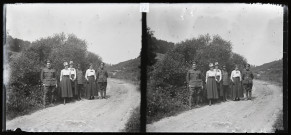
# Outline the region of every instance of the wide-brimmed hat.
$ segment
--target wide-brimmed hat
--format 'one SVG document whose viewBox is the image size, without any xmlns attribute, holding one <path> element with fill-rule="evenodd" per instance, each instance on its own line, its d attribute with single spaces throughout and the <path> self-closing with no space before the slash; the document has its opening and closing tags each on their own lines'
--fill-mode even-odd
<svg viewBox="0 0 291 135">
<path fill-rule="evenodd" d="M 68 62 L 64 62 L 63 64 L 64 66 L 68 66 Z"/>
<path fill-rule="evenodd" d="M 210 62 L 209 67 L 213 67 L 213 63 L 211 63 Z"/>
<path fill-rule="evenodd" d="M 224 66 L 223 64 L 223 68 L 226 68 L 225 64 Z"/>
<path fill-rule="evenodd" d="M 215 62 L 215 66 L 218 66 L 219 65 L 218 62 Z"/>
<path fill-rule="evenodd" d="M 70 61 L 69 64 L 72 65 L 73 63 L 73 61 Z"/>
</svg>

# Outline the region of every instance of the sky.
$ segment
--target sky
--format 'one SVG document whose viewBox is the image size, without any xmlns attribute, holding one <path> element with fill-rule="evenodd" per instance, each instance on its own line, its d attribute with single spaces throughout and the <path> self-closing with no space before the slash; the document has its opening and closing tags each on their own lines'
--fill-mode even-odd
<svg viewBox="0 0 291 135">
<path fill-rule="evenodd" d="M 6 8 L 6 31 L 14 38 L 30 41 L 35 41 L 41 38 L 52 36 L 57 33 L 74 34 L 79 38 L 85 40 L 88 44 L 88 50 L 100 56 L 104 62 L 114 64 L 138 57 L 141 49 L 141 14 L 139 10 L 139 4 L 8 4 Z"/>
<path fill-rule="evenodd" d="M 211 36 L 219 34 L 224 39 L 232 43 L 232 50 L 246 58 L 249 63 L 253 65 L 259 65 L 283 58 L 283 7 L 278 5 L 264 4 L 190 4 L 150 4 L 149 12 L 147 15 L 147 24 L 154 32 L 154 36 L 160 39 L 177 43 L 194 37 L 196 38 L 200 35 L 208 34 Z"/>
</svg>

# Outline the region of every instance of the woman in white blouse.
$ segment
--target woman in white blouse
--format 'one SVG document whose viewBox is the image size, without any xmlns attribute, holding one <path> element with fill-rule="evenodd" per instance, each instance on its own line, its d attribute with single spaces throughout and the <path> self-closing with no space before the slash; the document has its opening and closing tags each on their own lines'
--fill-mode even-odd
<svg viewBox="0 0 291 135">
<path fill-rule="evenodd" d="M 238 65 L 235 65 L 235 71 L 234 69 L 231 73 L 231 77 L 230 78 L 233 84 L 232 89 L 232 96 L 234 101 L 236 101 L 241 100 L 238 98 L 243 97 L 243 95 L 241 87 L 241 82 L 242 80 L 241 73 L 238 69 Z"/>
<path fill-rule="evenodd" d="M 61 89 L 61 96 L 64 100 L 64 105 L 66 102 L 66 98 L 74 97 L 73 96 L 71 82 L 72 78 L 71 77 L 70 70 L 68 68 L 68 63 L 66 62 L 64 62 L 64 65 L 65 69 L 63 69 L 62 68 L 60 77 Z"/>
<path fill-rule="evenodd" d="M 90 65 L 89 69 L 87 69 L 85 74 L 85 78 L 87 81 L 88 82 L 86 92 L 86 96 L 90 101 L 90 99 L 94 99 L 94 95 L 95 96 L 97 92 L 96 91 L 96 83 L 95 85 L 96 78 L 96 74 L 94 68 L 93 70 L 93 65 L 91 62 Z"/>
<path fill-rule="evenodd" d="M 216 72 L 213 67 L 213 64 L 211 63 L 209 64 L 210 70 L 209 69 L 206 73 L 206 84 L 207 94 L 207 98 L 209 101 L 209 105 L 211 105 L 211 101 L 214 99 L 218 99 L 217 85 L 216 81 L 220 81 L 215 78 L 216 74 Z"/>
</svg>

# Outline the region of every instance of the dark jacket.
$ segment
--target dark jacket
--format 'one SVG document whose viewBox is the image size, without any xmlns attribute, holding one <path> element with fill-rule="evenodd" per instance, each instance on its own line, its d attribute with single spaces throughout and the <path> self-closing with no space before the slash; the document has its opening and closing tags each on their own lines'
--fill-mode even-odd
<svg viewBox="0 0 291 135">
<path fill-rule="evenodd" d="M 107 82 L 108 74 L 108 72 L 104 69 L 99 69 L 96 74 L 97 82 Z"/>
<path fill-rule="evenodd" d="M 187 84 L 191 87 L 202 87 L 203 83 L 202 78 L 202 74 L 200 70 L 195 70 L 191 69 L 189 70 L 188 71 L 186 77 Z"/>
<path fill-rule="evenodd" d="M 57 84 L 56 77 L 56 70 L 51 68 L 50 69 L 46 68 L 44 68 L 43 70 L 42 68 L 41 75 L 41 79 L 42 83 L 46 86 L 55 86 Z"/>
</svg>

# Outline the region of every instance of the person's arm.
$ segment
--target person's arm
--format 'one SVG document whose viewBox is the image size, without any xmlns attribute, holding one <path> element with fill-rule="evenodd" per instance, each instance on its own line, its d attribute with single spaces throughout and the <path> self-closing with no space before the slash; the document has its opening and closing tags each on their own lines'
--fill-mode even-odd
<svg viewBox="0 0 291 135">
<path fill-rule="evenodd" d="M 60 77 L 60 83 L 62 80 L 63 71 L 62 73 L 63 70 L 61 70 Z"/>
<path fill-rule="evenodd" d="M 251 73 L 251 78 L 254 79 L 254 76 L 252 70 Z"/>
<path fill-rule="evenodd" d="M 240 81 L 242 81 L 242 78 L 240 70 L 239 73 Z"/>
<path fill-rule="evenodd" d="M 231 73 L 230 79 L 233 83 L 233 70 Z"/>
<path fill-rule="evenodd" d="M 69 71 L 69 77 L 72 81 L 73 79 L 71 76 L 71 71 Z"/>
<path fill-rule="evenodd" d="M 221 69 L 219 73 L 220 78 L 219 79 L 219 83 L 222 79 L 222 74 L 220 73 L 222 73 Z"/>
<path fill-rule="evenodd" d="M 94 69 L 95 73 L 94 71 L 95 82 L 97 78 L 96 75 L 96 71 Z"/>
<path fill-rule="evenodd" d="M 206 73 L 205 83 L 206 82 L 207 83 L 208 74 L 208 70 Z"/>
<path fill-rule="evenodd" d="M 74 72 L 74 76 L 73 80 L 76 80 L 76 75 L 77 77 L 76 70 L 75 68 Z"/>
<path fill-rule="evenodd" d="M 105 71 L 106 78 L 108 78 L 108 73 L 109 72 Z"/>
<path fill-rule="evenodd" d="M 42 85 L 43 83 L 43 69 L 41 71 L 40 78 Z"/>
<path fill-rule="evenodd" d="M 86 70 L 85 74 L 85 78 L 88 82 L 88 76 L 87 78 L 88 72 L 88 70 Z"/>
<path fill-rule="evenodd" d="M 100 78 L 99 77 L 99 70 L 96 70 L 95 74 L 96 72 L 96 79 Z"/>
<path fill-rule="evenodd" d="M 187 86 L 189 82 L 189 71 L 187 71 L 186 78 Z"/>
</svg>

